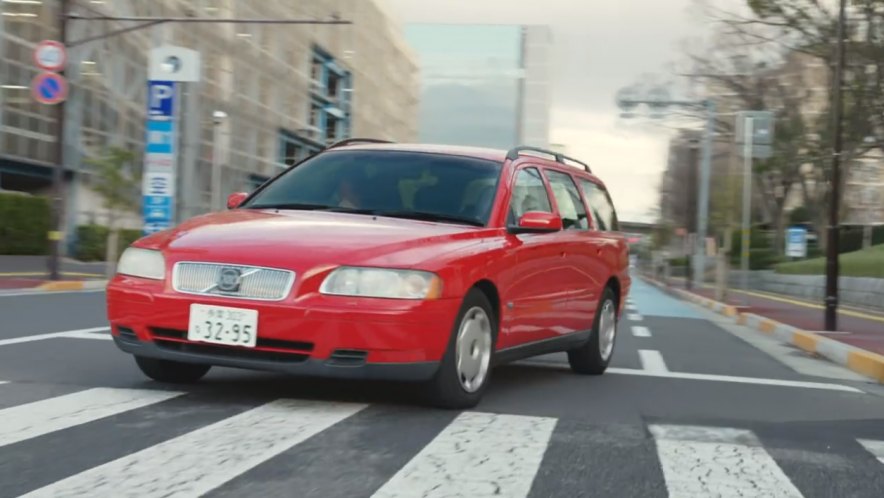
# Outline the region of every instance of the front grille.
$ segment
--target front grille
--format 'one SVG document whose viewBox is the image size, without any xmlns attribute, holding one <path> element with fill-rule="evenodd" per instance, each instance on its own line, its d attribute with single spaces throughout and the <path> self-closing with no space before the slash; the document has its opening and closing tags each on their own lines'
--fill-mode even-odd
<svg viewBox="0 0 884 498">
<path fill-rule="evenodd" d="M 282 300 L 288 295 L 295 280 L 295 273 L 287 270 L 238 265 L 230 265 L 214 263 L 180 262 L 173 267 L 172 285 L 175 291 L 184 293 L 261 300 Z M 223 285 L 231 283 L 222 281 L 223 272 L 238 272 L 239 276 L 237 284 L 232 287 Z"/>
</svg>

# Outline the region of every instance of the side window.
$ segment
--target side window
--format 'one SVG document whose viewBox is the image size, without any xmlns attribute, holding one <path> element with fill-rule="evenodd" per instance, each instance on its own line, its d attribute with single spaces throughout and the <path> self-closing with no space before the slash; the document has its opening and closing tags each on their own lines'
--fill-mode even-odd
<svg viewBox="0 0 884 498">
<path fill-rule="evenodd" d="M 582 200 L 575 184 L 570 175 L 556 171 L 550 170 L 546 171 L 558 208 L 565 229 L 572 229 L 585 230 L 589 228 L 587 213 Z"/>
<path fill-rule="evenodd" d="M 581 180 L 581 186 L 590 208 L 595 225 L 599 231 L 619 231 L 619 225 L 613 204 L 606 190 L 600 186 L 588 180 Z"/>
<path fill-rule="evenodd" d="M 519 170 L 515 179 L 508 217 L 508 224 L 513 225 L 525 212 L 532 211 L 552 212 L 551 204 L 544 184 L 538 169 L 532 167 Z"/>
</svg>

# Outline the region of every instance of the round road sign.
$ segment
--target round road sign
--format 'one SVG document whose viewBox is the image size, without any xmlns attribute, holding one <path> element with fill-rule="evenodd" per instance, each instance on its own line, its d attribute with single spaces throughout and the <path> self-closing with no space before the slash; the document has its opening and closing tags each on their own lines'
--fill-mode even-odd
<svg viewBox="0 0 884 498">
<path fill-rule="evenodd" d="M 43 40 L 36 47 L 33 54 L 35 64 L 41 69 L 48 71 L 58 71 L 64 69 L 67 61 L 67 55 L 65 46 L 59 42 L 50 40 Z"/>
<path fill-rule="evenodd" d="M 43 104 L 54 105 L 62 102 L 67 98 L 68 90 L 68 83 L 64 77 L 56 73 L 46 72 L 37 75 L 33 80 L 31 86 L 31 91 L 34 99 Z"/>
</svg>

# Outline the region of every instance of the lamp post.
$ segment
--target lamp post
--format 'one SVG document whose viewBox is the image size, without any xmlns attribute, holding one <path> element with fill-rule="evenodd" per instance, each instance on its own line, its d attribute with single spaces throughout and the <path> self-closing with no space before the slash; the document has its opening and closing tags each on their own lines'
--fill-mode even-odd
<svg viewBox="0 0 884 498">
<path fill-rule="evenodd" d="M 666 110 L 671 107 L 703 108 L 705 113 L 705 128 L 702 144 L 702 154 L 698 188 L 699 192 L 697 210 L 697 234 L 693 248 L 694 254 L 692 264 L 694 285 L 698 287 L 702 285 L 705 273 L 706 263 L 706 239 L 708 227 L 708 217 L 712 148 L 712 141 L 716 116 L 716 106 L 714 101 L 710 99 L 695 101 L 671 99 L 665 88 L 657 87 L 648 92 L 644 95 L 632 88 L 621 89 L 617 96 L 617 103 L 623 112 L 621 116 L 627 118 L 635 117 L 634 109 L 640 105 L 646 105 L 652 109 L 652 116 L 658 118 L 664 116 Z"/>
<path fill-rule="evenodd" d="M 846 0 L 839 0 L 839 15 L 837 29 L 837 49 L 832 107 L 834 120 L 834 136 L 832 158 L 832 168 L 831 191 L 829 202 L 829 219 L 826 265 L 825 329 L 829 331 L 837 330 L 838 284 L 839 270 L 839 209 L 841 174 L 840 169 L 840 158 L 842 151 L 842 129 L 843 113 L 842 98 L 843 76 L 845 61 L 845 48 L 844 44 Z"/>
</svg>

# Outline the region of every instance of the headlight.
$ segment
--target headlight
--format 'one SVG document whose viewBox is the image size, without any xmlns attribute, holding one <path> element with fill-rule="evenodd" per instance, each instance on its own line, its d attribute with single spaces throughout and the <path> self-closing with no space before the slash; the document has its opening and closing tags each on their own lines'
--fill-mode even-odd
<svg viewBox="0 0 884 498">
<path fill-rule="evenodd" d="M 364 297 L 404 299 L 437 299 L 441 294 L 441 280 L 433 273 L 421 271 L 373 268 L 342 267 L 335 270 L 325 279 L 320 288 L 320 293 L 325 294 Z"/>
<path fill-rule="evenodd" d="M 165 261 L 161 251 L 150 250 L 131 247 L 125 250 L 120 258 L 117 269 L 117 273 L 143 278 L 159 280 L 163 280 L 165 276 Z"/>
</svg>

